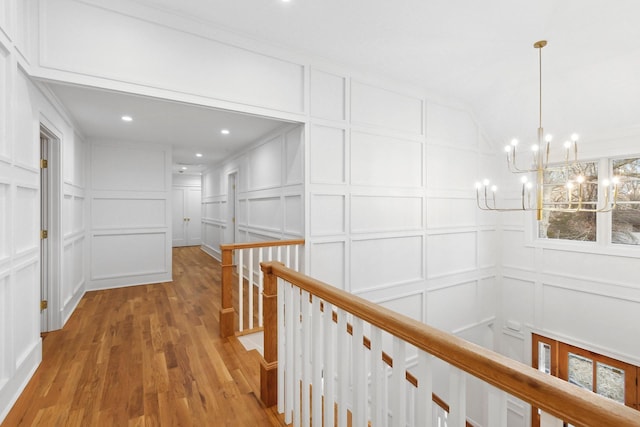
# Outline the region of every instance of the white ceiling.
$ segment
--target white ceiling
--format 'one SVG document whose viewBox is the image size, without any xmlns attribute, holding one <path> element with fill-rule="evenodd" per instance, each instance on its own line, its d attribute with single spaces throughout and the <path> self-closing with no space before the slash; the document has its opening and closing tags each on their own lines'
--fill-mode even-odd
<svg viewBox="0 0 640 427">
<path fill-rule="evenodd" d="M 298 52 L 423 87 L 433 96 L 456 100 L 470 107 L 496 147 L 515 136 L 535 138 L 538 121 L 538 57 L 532 43 L 545 38 L 550 43 L 543 51 L 544 110 L 543 123 L 548 131 L 563 133 L 580 132 L 583 141 L 600 140 L 610 132 L 640 128 L 640 0 L 400 0 L 292 0 L 288 3 L 277 0 L 134 0 L 141 4 L 171 12 Z M 218 147 L 207 155 L 217 159 L 237 148 L 239 143 L 274 128 L 277 123 L 229 113 L 119 94 L 67 87 L 55 86 L 54 90 L 72 113 L 87 136 L 106 137 L 120 135 L 123 124 L 117 121 L 125 105 L 136 119 L 125 128 L 138 139 L 161 141 L 178 145 L 192 143 L 204 152 L 207 147 Z M 256 132 L 252 135 L 233 132 L 232 138 L 222 139 L 218 129 L 223 126 Z M 186 162 L 192 152 L 176 148 L 177 160 Z"/>
<path fill-rule="evenodd" d="M 183 167 L 187 167 L 186 173 L 199 173 L 208 165 L 214 164 L 242 149 L 285 124 L 284 122 L 250 115 L 116 92 L 50 83 L 48 85 L 71 114 L 85 137 L 96 140 L 132 141 L 146 143 L 159 143 L 173 146 L 173 172 L 181 172 Z M 124 115 L 130 115 L 134 120 L 126 123 L 120 119 Z M 221 129 L 227 129 L 230 133 L 226 135 L 221 134 Z M 196 153 L 201 153 L 203 157 L 196 157 Z"/>
</svg>

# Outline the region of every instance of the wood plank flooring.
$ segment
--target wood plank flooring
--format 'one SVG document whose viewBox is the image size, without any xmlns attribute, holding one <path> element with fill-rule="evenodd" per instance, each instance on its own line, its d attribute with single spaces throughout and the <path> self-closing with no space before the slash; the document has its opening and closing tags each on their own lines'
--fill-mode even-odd
<svg viewBox="0 0 640 427">
<path fill-rule="evenodd" d="M 46 334 L 43 345 L 43 362 L 1 427 L 29 426 L 284 426 L 273 409 L 265 409 L 259 400 L 259 356 L 255 351 L 247 352 L 235 338 L 219 339 L 218 327 L 220 267 L 218 263 L 196 247 L 173 249 L 173 282 L 91 292 L 85 295 L 64 329 Z"/>
</svg>

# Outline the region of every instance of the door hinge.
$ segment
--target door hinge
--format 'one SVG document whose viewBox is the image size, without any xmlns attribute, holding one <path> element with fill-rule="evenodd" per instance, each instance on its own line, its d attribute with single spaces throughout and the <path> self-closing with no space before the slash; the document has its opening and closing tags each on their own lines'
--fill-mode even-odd
<svg viewBox="0 0 640 427">
<path fill-rule="evenodd" d="M 40 310 L 42 311 L 48 308 L 48 301 L 46 300 L 42 300 L 40 303 Z"/>
<path fill-rule="evenodd" d="M 41 230 L 41 239 L 45 239 L 48 238 L 48 231 L 46 230 Z"/>
<path fill-rule="evenodd" d="M 48 160 L 44 159 L 41 159 L 40 164 L 41 169 L 45 169 L 48 168 Z"/>
</svg>

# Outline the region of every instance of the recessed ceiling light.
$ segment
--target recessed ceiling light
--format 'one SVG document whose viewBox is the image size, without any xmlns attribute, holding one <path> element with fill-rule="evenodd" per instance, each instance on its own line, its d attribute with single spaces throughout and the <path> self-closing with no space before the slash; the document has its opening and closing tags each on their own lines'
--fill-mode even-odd
<svg viewBox="0 0 640 427">
<path fill-rule="evenodd" d="M 131 122 L 133 120 L 131 116 L 125 115 L 121 117 L 122 120 L 126 122 Z"/>
<path fill-rule="evenodd" d="M 185 166 L 181 167 L 182 170 L 186 170 L 189 169 Z"/>
<path fill-rule="evenodd" d="M 226 135 L 230 134 L 230 131 L 227 129 L 223 129 L 219 132 L 222 132 L 220 133 Z"/>
<path fill-rule="evenodd" d="M 203 157 L 203 154 L 201 153 L 196 153 L 195 156 L 198 157 Z"/>
</svg>

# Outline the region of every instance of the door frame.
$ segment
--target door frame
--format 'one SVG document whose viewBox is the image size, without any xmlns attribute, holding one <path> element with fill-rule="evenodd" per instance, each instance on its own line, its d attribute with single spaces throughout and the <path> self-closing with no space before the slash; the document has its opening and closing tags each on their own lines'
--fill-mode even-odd
<svg viewBox="0 0 640 427">
<path fill-rule="evenodd" d="M 238 168 L 227 172 L 227 209 L 226 216 L 227 228 L 224 234 L 224 243 L 237 243 L 238 235 L 238 222 L 237 218 L 238 212 L 238 189 L 239 175 Z"/>
<path fill-rule="evenodd" d="M 41 314 L 41 332 L 46 332 L 62 328 L 61 305 L 60 299 L 62 278 L 62 241 L 61 212 L 62 208 L 61 185 L 62 180 L 61 167 L 61 140 L 59 132 L 54 131 L 55 127 L 44 119 L 41 119 L 38 134 L 40 139 L 45 138 L 47 142 L 47 153 L 40 153 L 47 155 L 47 169 L 41 169 L 41 173 L 47 173 L 47 188 L 40 188 L 40 192 L 46 192 L 46 200 L 47 206 L 41 206 L 41 214 L 47 215 L 44 220 L 47 225 L 48 238 L 41 240 L 42 249 L 41 255 L 46 254 L 46 259 L 40 259 L 41 281 L 41 292 L 48 302 L 48 306 Z"/>
</svg>

